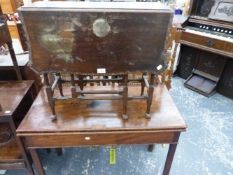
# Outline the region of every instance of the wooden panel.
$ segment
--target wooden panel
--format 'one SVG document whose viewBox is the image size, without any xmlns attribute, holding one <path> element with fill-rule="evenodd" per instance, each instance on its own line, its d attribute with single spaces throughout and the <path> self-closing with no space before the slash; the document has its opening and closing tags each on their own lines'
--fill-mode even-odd
<svg viewBox="0 0 233 175">
<path fill-rule="evenodd" d="M 5 146 L 0 148 L 0 164 L 3 163 L 7 163 L 18 162 L 20 162 L 18 163 L 23 162 L 22 156 L 20 151 L 17 145 L 15 140 L 12 140 L 9 144 Z"/>
<path fill-rule="evenodd" d="M 233 58 L 233 52 L 231 52 L 233 47 L 233 43 L 228 42 L 221 40 L 219 40 L 203 36 L 190 33 L 183 31 L 181 37 L 181 41 L 180 41 L 182 44 L 197 48 L 208 51 L 209 52 L 218 53 L 218 54 L 226 56 L 231 57 Z"/>
<path fill-rule="evenodd" d="M 194 43 L 199 44 L 203 46 L 212 48 L 222 50 L 226 49 L 225 48 L 225 41 L 218 40 L 216 39 L 210 38 L 203 36 L 193 34 L 186 32 L 182 32 L 181 39 L 182 40 Z"/>
<path fill-rule="evenodd" d="M 0 2 L 2 9 L 3 13 L 8 14 L 15 13 L 16 11 L 17 5 L 16 0 L 0 0 Z"/>
<path fill-rule="evenodd" d="M 31 47 L 32 59 L 32 67 L 39 72 L 58 71 L 85 73 L 96 73 L 98 68 L 106 68 L 106 73 L 119 73 L 131 71 L 156 71 L 156 67 L 163 63 L 162 56 L 167 33 L 172 15 L 171 10 L 160 8 L 156 6 L 143 5 L 134 9 L 132 3 L 129 7 L 124 3 L 109 3 L 103 6 L 93 3 L 77 2 L 71 6 L 72 2 L 62 2 L 66 7 L 60 8 L 59 2 L 51 2 L 57 8 L 51 8 L 35 7 L 26 7 L 21 9 L 22 18 L 28 34 Z M 120 8 L 111 8 L 118 4 Z M 82 9 L 77 5 L 82 4 Z M 99 9 L 93 6 L 98 5 Z M 146 6 L 148 9 L 143 8 Z"/>
<path fill-rule="evenodd" d="M 124 144 L 130 144 L 163 143 L 175 143 L 176 136 L 175 132 L 169 132 L 164 132 L 110 132 L 103 132 L 71 133 L 61 133 L 45 134 L 47 133 L 41 134 L 34 134 L 36 135 L 31 134 L 31 136 L 27 137 L 25 141 L 27 147 L 35 147 L 39 148 L 54 147 L 70 147 L 78 145 L 86 145 L 84 146 L 93 145 L 101 145 Z"/>
<path fill-rule="evenodd" d="M 33 81 L 18 81 L 10 82 L 12 81 L 5 82 L 7 81 L 1 81 L 0 84 L 0 102 L 2 109 L 2 111 L 0 111 L 0 117 L 8 116 L 12 115 L 19 106 L 25 96 L 29 91 L 33 83 Z M 5 111 L 9 111 L 6 115 Z"/>
<path fill-rule="evenodd" d="M 176 73 L 181 77 L 185 79 L 187 79 L 191 74 L 193 70 L 196 66 L 198 62 L 198 55 L 199 51 L 197 49 L 183 45 L 181 47 L 179 60 L 179 64 L 177 68 Z"/>
</svg>

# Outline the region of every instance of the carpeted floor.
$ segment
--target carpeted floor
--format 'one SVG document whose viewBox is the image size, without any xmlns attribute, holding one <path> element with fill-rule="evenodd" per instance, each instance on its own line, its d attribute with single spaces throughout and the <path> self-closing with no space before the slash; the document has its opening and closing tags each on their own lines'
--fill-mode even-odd
<svg viewBox="0 0 233 175">
<path fill-rule="evenodd" d="M 184 80 L 177 78 L 173 78 L 173 87 L 170 92 L 178 108 L 189 126 L 187 132 L 182 134 L 180 140 L 175 157 L 171 172 L 171 175 L 233 175 L 233 100 L 227 98 L 219 94 L 216 94 L 209 98 L 205 97 L 183 87 Z M 109 165 L 109 147 L 88 147 L 65 149 L 65 154 L 59 158 L 53 151 L 50 155 L 44 150 L 39 151 L 42 159 L 47 175 L 160 175 L 162 170 L 168 146 L 156 145 L 156 149 L 152 153 L 147 151 L 147 145 L 133 145 L 131 146 L 117 146 L 117 161 L 115 165 Z M 5 175 L 22 175 L 26 173 L 23 171 L 8 171 Z"/>
</svg>

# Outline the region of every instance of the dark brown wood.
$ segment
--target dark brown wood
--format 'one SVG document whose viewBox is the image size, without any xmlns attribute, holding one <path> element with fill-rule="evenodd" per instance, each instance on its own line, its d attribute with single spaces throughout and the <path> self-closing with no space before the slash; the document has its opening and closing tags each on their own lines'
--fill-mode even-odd
<svg viewBox="0 0 233 175">
<path fill-rule="evenodd" d="M 123 73 L 139 71 L 146 71 L 153 72 L 157 71 L 156 67 L 162 64 L 163 60 L 162 56 L 167 32 L 171 22 L 172 16 L 171 10 L 164 6 L 155 6 L 149 3 L 141 3 L 140 6 L 136 3 L 130 2 L 130 6 L 125 2 L 111 2 L 97 3 L 93 2 L 89 3 L 81 2 L 41 2 L 27 7 L 22 7 L 20 10 L 22 21 L 26 29 L 30 43 L 30 47 L 32 65 L 34 69 L 41 73 L 54 71 L 55 72 L 86 73 L 92 74 L 97 73 L 97 69 L 101 68 L 105 68 L 107 73 Z M 97 27 L 102 25 L 102 28 Z"/>
<path fill-rule="evenodd" d="M 42 74 L 44 75 L 44 79 L 45 87 L 47 93 L 47 97 L 49 102 L 49 105 L 52 111 L 53 115 L 51 118 L 53 121 L 56 121 L 57 119 L 55 111 L 55 102 L 53 98 L 52 97 L 54 92 L 52 91 L 52 87 L 50 85 L 49 78 L 47 73 Z"/>
<path fill-rule="evenodd" d="M 37 95 L 41 88 L 43 84 L 42 83 L 40 76 L 33 71 L 27 64 L 26 62 L 25 64 L 21 64 L 19 65 L 19 69 L 22 75 L 22 79 L 25 80 L 34 80 L 34 87 L 35 95 Z M 12 65 L 10 60 L 8 61 L 10 61 L 9 65 L 1 65 L 0 63 L 0 81 L 9 81 L 16 80 L 18 79 L 15 73 L 14 66 Z M 21 58 L 17 58 L 18 61 Z"/>
<path fill-rule="evenodd" d="M 127 74 L 122 77 L 124 77 L 123 84 L 123 113 L 122 118 L 124 119 L 128 119 L 127 111 L 127 107 L 128 95 L 128 74 Z"/>
<path fill-rule="evenodd" d="M 180 76 L 182 78 L 186 79 L 191 75 L 193 70 L 196 66 L 199 60 L 199 50 L 194 48 L 183 45 L 182 45 L 180 49 L 180 53 L 179 62 L 176 72 L 176 74 Z"/>
<path fill-rule="evenodd" d="M 45 172 L 40 160 L 38 154 L 37 155 L 37 150 L 33 149 L 29 149 L 33 162 L 34 163 L 36 168 L 37 168 L 37 171 L 39 175 L 45 175 Z"/>
<path fill-rule="evenodd" d="M 7 143 L 0 146 L 0 169 L 26 169 L 29 175 L 34 175 L 34 173 L 31 164 L 32 164 L 20 139 L 16 135 L 16 128 L 18 124 L 22 119 L 25 115 L 30 107 L 33 101 L 34 97 L 32 90 L 33 90 L 33 81 L 26 81 L 6 82 L 2 81 L 4 82 L 0 82 L 0 103 L 2 107 L 0 114 L 0 123 L 1 131 L 3 126 L 9 126 L 10 130 L 7 131 L 11 133 L 12 139 Z"/>
<path fill-rule="evenodd" d="M 214 39 L 209 37 L 201 36 L 194 34 L 188 33 L 184 31 L 182 33 L 180 42 L 181 44 L 196 48 L 207 51 L 213 53 L 229 57 L 233 58 L 233 54 L 232 50 L 233 46 L 233 43 L 221 40 Z M 210 40 L 213 44 L 209 45 Z"/>
<path fill-rule="evenodd" d="M 20 42 L 24 51 L 28 51 L 28 42 L 26 38 L 25 33 L 23 29 L 22 24 L 20 21 L 17 21 L 16 24 L 19 35 Z"/>
<path fill-rule="evenodd" d="M 24 161 L 22 157 L 22 155 L 18 146 L 17 145 L 16 140 L 12 140 L 8 145 L 8 146 L 1 147 L 0 150 L 0 165 L 2 168 L 0 169 L 3 169 L 3 166 L 7 163 L 9 168 L 11 166 L 8 164 L 15 163 L 13 162 L 24 164 L 20 167 L 23 168 L 25 168 L 25 164 L 23 163 Z M 13 165 L 12 169 L 14 167 Z M 1 123 L 0 125 L 2 125 Z"/>
<path fill-rule="evenodd" d="M 80 103 L 75 100 L 59 103 L 56 105 L 58 118 L 57 122 L 53 122 L 49 119 L 53 114 L 49 108 L 45 90 L 41 91 L 27 115 L 18 127 L 17 134 L 24 142 L 27 148 L 30 149 L 33 157 L 36 169 L 43 174 L 43 168 L 36 153 L 36 150 L 42 148 L 53 148 L 74 147 L 82 145 L 88 146 L 95 145 L 107 145 L 130 144 L 149 144 L 160 143 L 177 144 L 179 133 L 185 131 L 186 127 L 185 123 L 182 118 L 164 85 L 158 84 L 155 89 L 157 100 L 153 100 L 151 108 L 151 119 L 147 121 L 144 117 L 144 108 L 147 104 L 140 100 L 128 101 L 130 107 L 127 112 L 129 118 L 126 122 L 121 119 L 122 112 L 121 111 L 121 101 L 84 101 Z M 140 94 L 141 88 L 140 84 L 137 86 L 129 86 L 129 95 L 133 95 Z M 172 153 L 169 153 L 169 160 L 166 164 L 166 170 L 172 162 Z M 110 88 L 107 86 L 92 86 L 88 87 L 96 90 L 103 89 L 103 87 Z M 69 92 L 64 87 L 64 93 Z M 59 93 L 58 91 L 54 93 Z"/>
<path fill-rule="evenodd" d="M 189 15 L 194 16 L 208 17 L 209 13 L 210 13 L 212 8 L 215 3 L 216 0 L 192 0 L 191 6 L 192 5 L 191 7 L 190 5 L 191 9 L 191 14 Z"/>
<path fill-rule="evenodd" d="M 1 118 L 13 115 L 13 114 L 17 109 L 21 103 L 24 99 L 27 94 L 30 98 L 31 96 L 30 92 L 33 82 L 34 81 L 0 81 L 0 103 L 2 107 L 2 111 L 0 111 L 0 118 Z M 25 110 L 24 108 L 24 113 L 22 109 L 21 113 L 23 114 L 26 114 Z M 7 111 L 9 111 L 9 113 L 4 113 Z"/>
<path fill-rule="evenodd" d="M 61 74 L 60 73 L 56 73 L 56 75 L 58 78 L 58 84 L 57 85 L 61 96 L 64 96 L 63 91 L 61 79 Z"/>
<path fill-rule="evenodd" d="M 14 138 L 15 138 L 17 145 L 18 146 L 20 151 L 22 155 L 23 161 L 24 161 L 26 170 L 29 175 L 34 175 L 34 172 L 32 168 L 32 162 L 30 162 L 29 157 L 27 154 L 27 153 L 24 146 L 19 137 L 16 136 L 16 128 L 15 124 L 12 117 L 11 119 L 10 117 L 10 122 L 9 122 L 11 130 L 12 130 Z"/>
<path fill-rule="evenodd" d="M 14 68 L 15 71 L 17 76 L 18 80 L 22 80 L 22 76 L 20 71 L 18 65 L 15 53 L 13 47 L 11 40 L 10 42 L 7 42 L 8 50 L 9 48 L 9 53 L 10 53 Z"/>
<path fill-rule="evenodd" d="M 233 60 L 228 60 L 227 62 L 223 73 L 218 86 L 218 92 L 225 96 L 229 97 L 229 98 L 233 99 Z"/>
<path fill-rule="evenodd" d="M 18 65 L 16 58 L 16 57 L 13 47 L 12 42 L 9 31 L 7 25 L 6 21 L 2 20 L 1 21 L 1 16 L 0 19 L 0 46 L 3 46 L 1 45 L 6 44 L 8 47 L 10 54 L 13 64 L 16 75 L 18 79 L 18 80 L 22 80 L 22 76 L 20 71 Z"/>
<path fill-rule="evenodd" d="M 233 15 L 231 10 L 229 10 L 233 8 L 233 2 L 230 0 L 193 0 L 192 3 L 190 16 L 182 25 L 180 41 L 181 45 L 181 50 L 179 58 L 178 68 L 176 72 L 181 77 L 186 79 L 185 86 L 204 95 L 209 96 L 215 93 L 218 85 L 219 81 L 223 82 L 222 77 L 222 73 L 226 67 L 225 61 L 233 58 L 233 28 L 231 16 Z"/>
<path fill-rule="evenodd" d="M 60 73 L 56 73 L 55 77 L 53 73 L 44 73 L 44 82 L 46 86 L 46 90 L 48 99 L 50 103 L 50 106 L 53 112 L 54 116 L 52 120 L 56 121 L 57 117 L 56 115 L 55 104 L 58 101 L 63 101 L 72 99 L 85 100 L 122 100 L 123 106 L 122 118 L 126 120 L 127 118 L 128 120 L 127 111 L 128 106 L 127 103 L 128 100 L 147 100 L 147 106 L 145 114 L 146 118 L 150 118 L 150 108 L 153 97 L 153 90 L 155 82 L 155 75 L 156 74 L 152 73 L 150 78 L 150 82 L 148 82 L 146 74 L 144 72 L 141 79 L 133 78 L 129 79 L 127 74 L 120 75 L 116 78 L 107 78 L 110 77 L 106 74 L 103 76 L 99 74 L 94 74 L 94 76 L 91 76 L 92 80 L 89 75 L 74 74 L 68 75 L 71 77 L 70 80 L 62 80 Z M 135 96 L 128 96 L 128 83 L 141 83 L 141 88 L 147 87 L 147 95 Z M 84 87 L 88 87 L 88 82 L 93 82 L 92 87 L 95 81 L 99 87 L 101 82 L 103 86 L 113 86 L 109 83 L 115 81 L 119 84 L 112 90 L 84 90 Z M 62 85 L 63 83 L 69 86 L 71 83 L 71 95 L 63 95 Z M 58 85 L 59 82 L 61 87 L 58 87 L 60 93 L 60 97 L 56 95 L 54 95 L 55 89 Z M 142 85 L 142 81 L 146 85 L 144 86 Z M 76 84 L 77 84 L 79 89 L 76 89 Z M 67 75 L 63 73 L 63 77 Z M 96 96 L 100 94 L 104 96 Z M 49 80 L 49 76 L 51 77 Z M 140 92 L 144 91 L 144 89 Z M 102 87 L 105 89 L 107 88 Z"/>
<path fill-rule="evenodd" d="M 163 171 L 163 175 L 169 175 L 169 174 L 173 160 L 175 153 L 177 145 L 177 143 L 173 144 L 170 144 L 168 152 L 167 157 L 165 164 L 164 170 Z M 178 133 L 176 136 L 176 139 L 178 142 L 180 134 Z"/>
<path fill-rule="evenodd" d="M 147 130 L 147 131 L 154 130 L 158 131 L 163 129 L 172 130 L 184 130 L 185 124 L 180 115 L 166 88 L 162 85 L 158 85 L 155 89 L 155 93 L 157 101 L 153 100 L 151 110 L 151 120 L 145 120 L 144 115 L 144 107 L 146 107 L 146 103 L 140 100 L 128 101 L 130 107 L 128 111 L 129 120 L 125 121 L 121 121 L 121 101 L 82 101 L 82 104 L 76 100 L 68 100 L 62 103 L 58 101 L 56 107 L 58 117 L 60 121 L 58 122 L 53 122 L 49 119 L 53 115 L 48 103 L 45 90 L 44 88 L 37 97 L 33 105 L 21 124 L 18 129 L 18 134 L 30 132 L 30 133 L 43 132 L 63 132 L 81 131 L 79 132 L 88 131 L 99 131 L 104 130 L 127 131 L 136 130 L 139 126 L 142 131 Z M 140 86 L 129 86 L 129 96 L 139 94 L 140 92 Z M 96 90 L 103 89 L 103 87 L 93 86 L 86 88 Z M 105 87 L 107 90 L 115 87 Z M 65 94 L 70 91 L 64 90 Z M 75 122 L 70 125 L 69 121 Z M 111 118 L 111 120 L 107 119 Z"/>
<path fill-rule="evenodd" d="M 76 98 L 77 96 L 75 84 L 75 81 L 74 74 L 71 74 L 71 86 L 72 84 L 71 91 L 71 96 L 72 98 Z"/>
<path fill-rule="evenodd" d="M 154 150 L 155 146 L 154 144 L 150 144 L 149 146 L 148 144 L 148 151 L 151 152 Z"/>
<path fill-rule="evenodd" d="M 150 76 L 150 81 L 148 91 L 147 107 L 146 113 L 146 117 L 148 118 L 152 117 L 150 115 L 151 106 L 153 98 L 154 86 L 155 76 L 156 75 L 152 73 Z"/>
<path fill-rule="evenodd" d="M 144 94 L 145 84 L 145 80 L 141 82 L 141 96 L 145 95 Z M 143 74 L 142 76 L 143 80 L 146 75 L 146 73 L 143 73 Z"/>
</svg>

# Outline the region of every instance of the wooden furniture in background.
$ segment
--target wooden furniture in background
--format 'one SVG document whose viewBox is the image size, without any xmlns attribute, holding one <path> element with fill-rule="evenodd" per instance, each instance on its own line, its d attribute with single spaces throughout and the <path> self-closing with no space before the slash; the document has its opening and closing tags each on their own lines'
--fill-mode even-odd
<svg viewBox="0 0 233 175">
<path fill-rule="evenodd" d="M 3 12 L 5 14 L 10 14 L 15 13 L 17 8 L 18 8 L 18 5 L 16 0 L 0 0 L 0 4 Z"/>
<path fill-rule="evenodd" d="M 57 122 L 52 122 L 51 119 L 53 115 L 50 109 L 46 95 L 45 89 L 42 89 L 32 106 L 27 115 L 21 123 L 17 130 L 17 134 L 21 139 L 30 151 L 36 168 L 40 175 L 44 175 L 45 173 L 38 156 L 36 152 L 37 149 L 46 148 L 62 148 L 83 146 L 102 145 L 138 144 L 150 144 L 154 143 L 161 144 L 170 144 L 166 161 L 163 172 L 163 175 L 168 175 L 170 170 L 180 133 L 185 131 L 186 125 L 167 90 L 165 86 L 160 84 L 155 89 L 155 97 L 152 104 L 151 113 L 151 119 L 147 121 L 144 117 L 144 108 L 146 104 L 139 100 L 135 101 L 129 101 L 129 105 L 130 107 L 128 112 L 129 118 L 126 122 L 121 119 L 121 101 L 96 101 L 98 100 L 86 101 L 80 103 L 75 100 L 69 100 L 64 103 L 58 103 L 56 107 L 58 119 Z M 140 86 L 129 86 L 129 95 L 134 95 L 140 93 Z M 106 87 L 89 86 L 90 90 L 93 88 L 98 90 Z M 64 89 L 64 93 L 66 93 L 68 89 Z M 55 93 L 59 93 L 58 89 Z"/>
<path fill-rule="evenodd" d="M 12 14 L 16 13 L 17 9 L 20 5 L 21 4 L 20 1 L 14 0 L 0 0 L 0 5 L 2 9 L 2 13 L 5 14 Z M 7 25 L 10 33 L 11 38 L 20 39 L 20 38 L 16 24 L 16 21 L 7 21 Z"/>
<path fill-rule="evenodd" d="M 180 22 L 177 22 L 178 16 L 174 16 L 172 26 L 169 32 L 168 38 L 166 42 L 165 51 L 165 62 L 166 68 L 164 72 L 162 74 L 161 81 L 163 84 L 164 82 L 168 89 L 172 88 L 171 87 L 171 85 L 174 68 L 175 61 L 177 53 L 177 51 L 180 39 L 180 34 L 181 34 L 179 30 L 180 26 Z"/>
<path fill-rule="evenodd" d="M 7 24 L 3 17 L 3 14 L 0 14 L 0 46 L 4 45 L 5 43 L 8 47 L 9 51 L 13 64 L 14 69 L 17 76 L 18 80 L 22 80 L 22 76 L 19 70 L 19 69 L 16 57 L 13 46 L 10 34 L 8 29 Z M 1 5 L 0 7 L 1 9 Z M 1 11 L 2 13 L 2 10 Z"/>
<path fill-rule="evenodd" d="M 38 94 L 38 93 L 43 85 L 41 80 L 40 76 L 33 71 L 28 65 L 28 61 L 25 62 L 19 61 L 19 66 L 18 66 L 20 73 L 21 71 L 22 79 L 25 80 L 34 80 L 35 95 Z M 0 62 L 0 81 L 8 81 L 17 80 L 17 77 L 15 73 L 14 68 L 11 62 L 9 60 L 9 64 L 5 63 L 3 66 Z M 21 58 L 17 58 L 17 60 L 24 59 L 20 57 Z M 27 56 L 29 55 L 24 55 Z M 17 57 L 19 57 L 18 55 Z"/>
<path fill-rule="evenodd" d="M 33 86 L 33 81 L 0 81 L 0 169 L 6 170 L 7 169 L 26 169 L 28 175 L 34 175 L 34 173 L 31 165 L 32 163 L 29 158 L 21 140 L 16 136 L 16 129 L 22 119 L 26 114 L 30 107 L 34 99 Z"/>
<path fill-rule="evenodd" d="M 185 86 L 204 95 L 208 96 L 212 95 L 216 91 L 217 91 L 229 97 L 233 97 L 233 77 L 230 73 L 226 81 L 222 79 L 227 77 L 224 72 L 229 72 L 229 65 L 232 65 L 233 51 L 233 27 L 232 23 L 233 15 L 232 13 L 227 13 L 227 11 L 233 8 L 233 2 L 228 0 L 193 0 L 190 17 L 183 23 L 181 37 L 180 41 L 181 45 L 181 49 L 178 67 L 176 73 L 181 77 L 186 79 Z M 231 91 L 230 96 L 224 89 Z"/>
</svg>

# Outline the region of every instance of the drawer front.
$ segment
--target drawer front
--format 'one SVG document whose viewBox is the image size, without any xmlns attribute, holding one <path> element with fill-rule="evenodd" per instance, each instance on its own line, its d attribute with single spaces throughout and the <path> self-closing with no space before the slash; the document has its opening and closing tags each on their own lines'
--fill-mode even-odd
<svg viewBox="0 0 233 175">
<path fill-rule="evenodd" d="M 170 131 L 172 132 L 160 132 L 136 133 L 130 132 L 132 133 L 80 133 L 82 134 L 74 133 L 70 133 L 38 134 L 27 136 L 22 136 L 27 147 L 32 148 L 42 148 L 65 147 L 74 147 L 82 145 L 104 145 L 127 144 L 133 144 L 166 143 L 176 143 L 177 141 L 177 136 L 181 132 L 176 132 Z"/>
<path fill-rule="evenodd" d="M 181 39 L 181 40 L 186 41 L 197 44 L 207 47 L 215 49 L 222 50 L 222 51 L 225 50 L 225 43 L 227 42 L 219 40 L 203 36 L 197 35 L 190 33 L 186 32 L 182 32 Z"/>
</svg>

